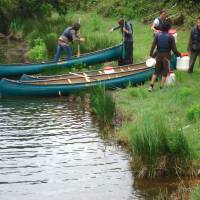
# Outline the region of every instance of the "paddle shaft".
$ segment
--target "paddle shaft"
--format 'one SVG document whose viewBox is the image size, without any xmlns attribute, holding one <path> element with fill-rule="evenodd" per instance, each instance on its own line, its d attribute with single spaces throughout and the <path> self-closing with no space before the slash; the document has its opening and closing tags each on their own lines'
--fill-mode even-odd
<svg viewBox="0 0 200 200">
<path fill-rule="evenodd" d="M 77 57 L 80 57 L 80 39 L 78 42 L 78 46 L 77 49 L 78 47 L 77 52 Z M 79 30 L 79 38 L 80 36 L 80 28 Z M 80 17 L 78 22 L 79 22 L 80 25 Z"/>
<path fill-rule="evenodd" d="M 126 59 L 125 58 L 125 30 L 124 32 L 125 26 L 125 16 L 122 18 L 124 19 L 122 31 L 123 31 L 122 38 L 123 45 L 122 48 L 123 46 L 122 51 L 122 60 Z"/>
</svg>

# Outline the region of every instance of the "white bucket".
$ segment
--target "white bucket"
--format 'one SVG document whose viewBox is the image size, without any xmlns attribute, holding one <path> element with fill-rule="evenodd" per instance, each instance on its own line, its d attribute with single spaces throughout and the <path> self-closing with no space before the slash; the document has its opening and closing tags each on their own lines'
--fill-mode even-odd
<svg viewBox="0 0 200 200">
<path fill-rule="evenodd" d="M 189 68 L 189 63 L 190 59 L 189 56 L 186 56 L 182 57 L 177 57 L 177 60 L 176 69 L 182 71 L 187 71 Z"/>
<path fill-rule="evenodd" d="M 108 67 L 104 67 L 104 73 L 107 74 L 111 74 L 115 72 L 113 68 L 114 67 L 109 66 Z"/>
<path fill-rule="evenodd" d="M 157 61 L 153 58 L 150 58 L 146 60 L 146 65 L 147 67 L 151 67 L 155 66 L 156 62 Z"/>
<path fill-rule="evenodd" d="M 175 74 L 173 72 L 169 74 L 166 79 L 165 85 L 168 86 L 169 86 L 175 83 Z"/>
</svg>

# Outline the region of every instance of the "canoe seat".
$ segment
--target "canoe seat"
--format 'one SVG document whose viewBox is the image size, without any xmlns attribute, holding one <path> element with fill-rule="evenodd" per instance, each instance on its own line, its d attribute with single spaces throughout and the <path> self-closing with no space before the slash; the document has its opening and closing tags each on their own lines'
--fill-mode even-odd
<svg viewBox="0 0 200 200">
<path fill-rule="evenodd" d="M 86 81 L 89 82 L 90 82 L 90 80 L 86 73 L 83 73 L 84 76 Z"/>
</svg>

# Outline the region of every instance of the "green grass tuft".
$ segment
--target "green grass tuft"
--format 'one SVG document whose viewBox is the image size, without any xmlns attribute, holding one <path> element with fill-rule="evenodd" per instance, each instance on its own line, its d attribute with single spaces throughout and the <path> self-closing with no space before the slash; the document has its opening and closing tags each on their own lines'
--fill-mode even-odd
<svg viewBox="0 0 200 200">
<path fill-rule="evenodd" d="M 195 121 L 199 119 L 200 119 L 200 104 L 195 104 L 191 106 L 188 111 L 187 116 L 189 120 L 193 121 L 194 120 Z"/>
<path fill-rule="evenodd" d="M 195 200 L 199 200 L 200 198 L 200 186 L 197 186 L 192 193 L 191 197 L 192 195 L 192 198 L 190 199 Z"/>
<path fill-rule="evenodd" d="M 112 97 L 109 93 L 105 91 L 105 86 L 101 85 L 103 86 L 94 87 L 91 92 L 91 105 L 93 110 L 97 116 L 101 125 L 102 126 L 107 127 L 111 127 L 113 123 L 113 118 L 115 115 L 116 110 L 115 105 L 115 103 Z"/>
<path fill-rule="evenodd" d="M 173 130 L 167 127 L 165 120 L 161 115 L 157 115 L 150 117 L 141 116 L 137 125 L 135 128 L 134 133 L 130 133 L 133 153 L 134 162 L 134 166 L 137 170 L 136 173 L 141 177 L 149 177 L 153 178 L 161 174 L 166 175 L 179 175 L 189 169 L 191 163 L 192 155 L 192 151 L 189 145 L 187 140 L 182 132 L 177 129 Z"/>
</svg>

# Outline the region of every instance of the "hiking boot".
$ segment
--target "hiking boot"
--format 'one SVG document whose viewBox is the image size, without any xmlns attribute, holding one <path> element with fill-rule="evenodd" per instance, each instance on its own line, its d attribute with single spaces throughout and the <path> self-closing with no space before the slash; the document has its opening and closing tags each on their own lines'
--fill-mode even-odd
<svg viewBox="0 0 200 200">
<path fill-rule="evenodd" d="M 190 69 L 188 71 L 189 74 L 193 73 L 193 71 L 194 70 Z"/>
</svg>

